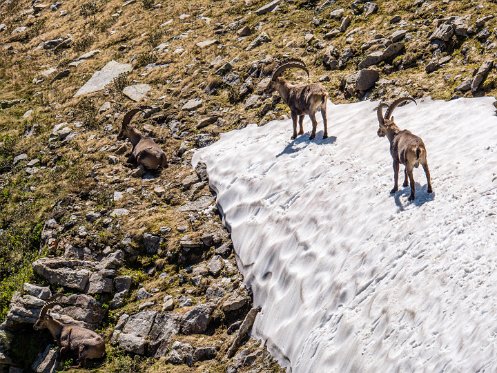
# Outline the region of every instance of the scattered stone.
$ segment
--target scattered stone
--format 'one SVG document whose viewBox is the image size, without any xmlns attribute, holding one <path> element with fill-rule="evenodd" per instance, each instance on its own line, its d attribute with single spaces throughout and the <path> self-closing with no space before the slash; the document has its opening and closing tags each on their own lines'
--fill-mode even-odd
<svg viewBox="0 0 497 373">
<path fill-rule="evenodd" d="M 191 99 L 183 105 L 182 110 L 187 111 L 192 111 L 197 109 L 201 107 L 203 103 L 203 100 L 201 99 Z"/>
<path fill-rule="evenodd" d="M 12 100 L 0 100 L 0 109 L 6 109 L 22 103 L 25 101 L 21 99 L 14 99 Z"/>
<path fill-rule="evenodd" d="M 147 338 L 155 319 L 157 312 L 153 311 L 142 311 L 131 316 L 125 314 L 121 316 L 112 337 L 112 342 L 128 352 L 129 352 L 141 355 L 145 355 L 148 342 Z"/>
<path fill-rule="evenodd" d="M 250 298 L 246 296 L 238 294 L 234 294 L 227 299 L 222 303 L 221 309 L 225 312 L 230 312 L 237 311 L 239 310 L 250 302 Z"/>
<path fill-rule="evenodd" d="M 330 18 L 338 20 L 341 20 L 343 17 L 345 13 L 345 10 L 342 8 L 341 8 L 333 10 L 330 14 Z"/>
<path fill-rule="evenodd" d="M 383 61 L 386 61 L 394 58 L 403 52 L 405 49 L 404 43 L 400 42 L 396 42 L 398 43 L 393 43 L 388 46 L 385 50 L 381 51 L 372 52 L 371 54 L 367 55 L 365 59 L 359 64 L 359 68 L 363 69 L 373 65 L 376 65 Z"/>
<path fill-rule="evenodd" d="M 172 296 L 168 295 L 167 295 L 164 297 L 162 310 L 165 311 L 172 311 L 174 308 L 174 300 Z"/>
<path fill-rule="evenodd" d="M 376 70 L 364 69 L 356 73 L 348 76 L 345 80 L 344 85 L 344 89 L 348 94 L 352 96 L 357 95 L 361 96 L 367 91 L 374 87 L 375 83 L 379 80 L 379 74 Z"/>
<path fill-rule="evenodd" d="M 34 272 L 47 280 L 51 285 L 61 286 L 81 291 L 85 290 L 90 278 L 90 271 L 86 268 L 93 266 L 92 262 L 77 260 L 69 260 L 61 258 L 42 258 L 37 260 L 32 264 Z"/>
<path fill-rule="evenodd" d="M 22 154 L 15 156 L 13 160 L 13 165 L 15 165 L 19 162 L 23 160 L 25 160 L 29 157 L 28 156 L 26 153 L 22 153 Z"/>
<path fill-rule="evenodd" d="M 113 217 L 118 217 L 125 216 L 129 214 L 129 210 L 122 208 L 118 208 L 113 210 L 110 215 Z"/>
<path fill-rule="evenodd" d="M 147 94 L 151 89 L 151 86 L 148 84 L 135 84 L 137 85 L 128 86 L 123 89 L 123 94 L 132 100 L 136 102 L 141 101 Z"/>
<path fill-rule="evenodd" d="M 227 257 L 231 254 L 232 250 L 232 248 L 231 243 L 227 242 L 229 243 L 225 243 L 219 247 L 215 249 L 215 253 L 222 256 L 226 258 Z"/>
<path fill-rule="evenodd" d="M 159 236 L 156 236 L 149 233 L 145 233 L 143 236 L 143 243 L 147 254 L 152 255 L 154 255 L 158 253 L 160 246 L 160 244 L 161 240 Z"/>
<path fill-rule="evenodd" d="M 216 255 L 211 258 L 211 259 L 208 264 L 208 267 L 209 273 L 215 277 L 217 277 L 221 272 L 224 267 L 224 262 L 223 260 L 220 256 Z"/>
<path fill-rule="evenodd" d="M 143 288 L 138 289 L 136 297 L 139 301 L 140 300 L 146 299 L 152 297 L 152 293 L 151 295 L 146 289 L 142 287 Z"/>
<path fill-rule="evenodd" d="M 196 348 L 194 353 L 193 356 L 193 360 L 194 362 L 201 361 L 211 360 L 215 358 L 217 354 L 217 349 L 214 347 L 210 346 L 208 347 L 200 347 Z"/>
<path fill-rule="evenodd" d="M 277 7 L 281 0 L 275 0 L 268 3 L 255 11 L 256 14 L 258 15 L 262 15 L 272 11 Z"/>
<path fill-rule="evenodd" d="M 451 41 L 450 40 L 454 34 L 454 29 L 452 25 L 450 24 L 442 23 L 433 33 L 430 37 L 430 41 L 434 41 L 439 40 L 445 42 Z"/>
<path fill-rule="evenodd" d="M 206 117 L 200 120 L 197 125 L 196 127 L 197 129 L 201 129 L 213 124 L 217 121 L 219 117 L 216 115 L 211 115 L 213 116 Z"/>
<path fill-rule="evenodd" d="M 55 373 L 57 368 L 58 360 L 57 362 L 58 356 L 58 349 L 54 346 L 48 345 L 43 352 L 41 352 L 31 366 L 32 371 L 36 373 Z"/>
<path fill-rule="evenodd" d="M 190 344 L 177 341 L 175 341 L 172 346 L 170 351 L 166 359 L 167 362 L 173 364 L 177 365 L 181 364 L 185 364 L 192 367 L 193 361 L 193 355 L 194 349 Z"/>
<path fill-rule="evenodd" d="M 458 86 L 457 86 L 455 90 L 458 91 L 463 92 L 467 92 L 467 91 L 471 90 L 472 82 L 474 81 L 471 79 L 469 79 L 464 81 Z"/>
<path fill-rule="evenodd" d="M 237 32 L 238 36 L 243 37 L 245 37 L 251 35 L 253 31 L 251 27 L 249 26 L 244 26 Z"/>
<path fill-rule="evenodd" d="M 342 21 L 339 29 L 341 33 L 345 32 L 350 25 L 352 20 L 350 16 L 346 16 Z"/>
<path fill-rule="evenodd" d="M 395 15 L 395 16 L 391 18 L 389 22 L 392 24 L 394 24 L 400 22 L 402 20 L 401 16 L 397 15 Z"/>
<path fill-rule="evenodd" d="M 251 330 L 257 315 L 261 310 L 260 306 L 256 308 L 253 308 L 249 311 L 244 320 L 239 330 L 237 335 L 229 349 L 227 353 L 228 358 L 233 357 L 241 344 L 245 338 Z"/>
<path fill-rule="evenodd" d="M 127 293 L 131 287 L 132 283 L 132 278 L 129 276 L 119 276 L 114 279 L 114 286 L 117 292 L 125 292 Z"/>
<path fill-rule="evenodd" d="M 483 63 L 478 70 L 471 84 L 471 89 L 473 93 L 476 93 L 480 88 L 486 79 L 489 73 L 493 67 L 493 61 L 490 60 Z"/>
<path fill-rule="evenodd" d="M 249 51 L 265 43 L 267 43 L 271 41 L 271 39 L 267 33 L 264 32 L 259 35 L 250 43 L 246 49 L 248 51 Z"/>
<path fill-rule="evenodd" d="M 377 12 L 378 10 L 379 9 L 377 4 L 373 2 L 366 2 L 364 5 L 364 14 L 366 17 Z"/>
<path fill-rule="evenodd" d="M 148 350 L 148 354 L 157 358 L 163 356 L 165 356 L 169 349 L 171 338 L 179 332 L 180 326 L 180 318 L 179 316 L 169 312 L 158 314 L 155 318 L 154 323 L 151 329 L 148 337 L 150 341 Z"/>
<path fill-rule="evenodd" d="M 4 31 L 6 29 L 6 25 L 4 24 L 0 24 L 0 32 Z"/>
<path fill-rule="evenodd" d="M 214 306 L 207 304 L 201 305 L 195 307 L 186 313 L 181 321 L 181 332 L 184 334 L 199 334 L 204 333 L 207 329 L 211 320 L 213 311 L 214 311 Z"/>
<path fill-rule="evenodd" d="M 112 60 L 105 65 L 102 69 L 94 73 L 92 77 L 76 92 L 75 97 L 99 91 L 103 89 L 116 78 L 120 75 L 130 72 L 134 68 L 129 64 L 122 64 Z"/>
<path fill-rule="evenodd" d="M 215 39 L 209 39 L 204 41 L 203 41 L 196 44 L 199 48 L 203 49 L 216 44 L 219 44 L 219 41 Z"/>
<path fill-rule="evenodd" d="M 407 31 L 405 30 L 396 30 L 391 36 L 390 40 L 394 43 L 398 42 L 405 38 L 406 34 L 407 36 Z"/>
</svg>

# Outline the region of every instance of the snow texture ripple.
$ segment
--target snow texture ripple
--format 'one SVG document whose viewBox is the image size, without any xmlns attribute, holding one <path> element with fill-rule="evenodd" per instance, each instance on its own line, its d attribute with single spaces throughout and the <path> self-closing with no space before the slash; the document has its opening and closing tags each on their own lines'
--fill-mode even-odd
<svg viewBox="0 0 497 373">
<path fill-rule="evenodd" d="M 192 163 L 206 162 L 211 185 L 217 193 L 217 202 L 231 233 L 241 270 L 254 294 L 254 304 L 263 307 L 254 327 L 255 336 L 266 341 L 271 351 L 290 372 L 495 372 L 497 367 L 497 119 L 491 97 L 446 102 L 427 100 L 397 108 L 394 116 L 400 129 L 408 129 L 422 138 L 426 144 L 434 191 L 433 195 L 426 194 L 426 180 L 421 167 L 415 170 L 416 200 L 408 203 L 409 188 L 402 188 L 403 172 L 401 167 L 399 192 L 392 196 L 393 173 L 388 140 L 377 136 L 376 102 L 328 106 L 330 139 L 322 140 L 322 124 L 314 142 L 309 140 L 310 121 L 306 119 L 306 134 L 291 142 L 292 121 L 274 121 L 260 128 L 254 125 L 222 135 L 220 141 L 197 152 Z"/>
</svg>

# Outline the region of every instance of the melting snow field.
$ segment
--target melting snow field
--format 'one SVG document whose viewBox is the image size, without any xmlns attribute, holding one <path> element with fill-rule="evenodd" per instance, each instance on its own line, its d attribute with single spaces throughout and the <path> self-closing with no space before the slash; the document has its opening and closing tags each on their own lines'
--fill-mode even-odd
<svg viewBox="0 0 497 373">
<path fill-rule="evenodd" d="M 328 106 L 330 139 L 322 140 L 322 125 L 320 120 L 316 140 L 309 141 L 311 125 L 307 117 L 305 125 L 306 134 L 291 141 L 292 121 L 276 121 L 259 128 L 255 125 L 222 135 L 220 141 L 197 152 L 192 163 L 206 162 L 211 185 L 217 191 L 217 202 L 231 233 L 241 270 L 254 294 L 254 304 L 263 307 L 254 327 L 254 334 L 266 342 L 270 351 L 291 372 L 487 372 L 497 371 L 497 118 L 491 97 L 444 102 L 427 100 L 397 108 L 393 116 L 401 129 L 408 129 L 422 138 L 426 144 L 434 191 L 433 195 L 426 194 L 426 180 L 421 167 L 415 170 L 416 201 L 408 203 L 409 187 L 402 188 L 403 168 L 400 173 L 399 192 L 392 196 L 393 174 L 388 139 L 377 137 L 376 102 Z"/>
</svg>

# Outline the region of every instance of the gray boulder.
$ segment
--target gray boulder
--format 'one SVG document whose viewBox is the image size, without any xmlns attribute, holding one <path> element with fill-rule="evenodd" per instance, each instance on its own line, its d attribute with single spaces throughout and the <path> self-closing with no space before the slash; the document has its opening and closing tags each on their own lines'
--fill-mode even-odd
<svg viewBox="0 0 497 373">
<path fill-rule="evenodd" d="M 371 66 L 379 64 L 380 62 L 389 60 L 394 58 L 402 53 L 405 49 L 405 45 L 401 42 L 396 42 L 398 43 L 393 43 L 388 46 L 385 50 L 381 51 L 377 51 L 373 52 L 366 56 L 366 58 L 359 64 L 359 68 L 363 69 Z"/>
<path fill-rule="evenodd" d="M 214 311 L 214 306 L 209 304 L 205 304 L 203 305 L 199 305 L 195 307 L 186 313 L 181 321 L 181 332 L 184 334 L 199 334 L 204 333 L 207 329 L 211 320 L 213 311 Z"/>
<path fill-rule="evenodd" d="M 91 272 L 88 268 L 92 268 L 96 265 L 92 262 L 79 260 L 74 260 L 58 258 L 40 258 L 32 264 L 34 272 L 47 280 L 51 285 L 61 286 L 81 291 L 85 291 L 89 281 Z"/>
<path fill-rule="evenodd" d="M 489 60 L 489 61 L 484 62 L 480 67 L 475 75 L 471 84 L 471 89 L 473 93 L 477 92 L 480 88 L 488 76 L 488 75 L 493 67 L 493 61 Z"/>
<path fill-rule="evenodd" d="M 112 337 L 112 342 L 126 351 L 140 355 L 145 355 L 148 344 L 148 335 L 153 325 L 157 312 L 153 311 L 143 311 L 130 316 L 126 314 L 121 316 Z"/>
<path fill-rule="evenodd" d="M 122 64 L 115 61 L 110 61 L 100 70 L 94 73 L 90 79 L 76 92 L 75 97 L 95 92 L 102 90 L 116 78 L 120 75 L 132 71 L 133 67 L 129 64 Z"/>
</svg>

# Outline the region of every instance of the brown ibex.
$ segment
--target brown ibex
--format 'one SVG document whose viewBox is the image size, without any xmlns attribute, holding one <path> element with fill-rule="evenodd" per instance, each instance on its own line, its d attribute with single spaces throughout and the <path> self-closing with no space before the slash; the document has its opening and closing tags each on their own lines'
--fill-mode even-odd
<svg viewBox="0 0 497 373">
<path fill-rule="evenodd" d="M 428 185 L 427 192 L 432 193 L 431 179 L 427 159 L 427 153 L 426 148 L 421 138 L 413 134 L 407 130 L 400 130 L 394 121 L 394 117 L 391 116 L 395 108 L 399 105 L 405 102 L 410 101 L 416 102 L 412 97 L 405 97 L 395 100 L 390 106 L 381 102 L 377 109 L 377 115 L 379 123 L 379 128 L 376 134 L 380 137 L 387 137 L 390 143 L 390 152 L 393 159 L 394 179 L 394 187 L 390 193 L 394 193 L 398 191 L 398 176 L 400 163 L 405 166 L 404 174 L 405 178 L 403 184 L 404 188 L 408 186 L 408 177 L 411 188 L 411 193 L 409 197 L 409 201 L 415 200 L 415 187 L 413 175 L 413 168 L 422 165 L 426 176 Z M 383 107 L 388 107 L 384 117 L 383 115 Z"/>
<path fill-rule="evenodd" d="M 48 329 L 54 339 L 60 347 L 60 354 L 62 355 L 67 352 L 72 351 L 76 356 L 79 366 L 84 366 L 87 359 L 97 359 L 102 358 L 105 354 L 105 341 L 100 335 L 93 331 L 78 325 L 65 324 L 55 319 L 47 312 L 57 304 L 56 302 L 49 302 L 42 307 L 37 321 L 33 326 L 35 330 Z"/>
<path fill-rule="evenodd" d="M 328 93 L 323 85 L 317 83 L 292 85 L 280 76 L 289 68 L 297 68 L 303 70 L 309 77 L 309 72 L 304 61 L 297 59 L 291 59 L 285 61 L 277 66 L 272 75 L 268 88 L 269 91 L 278 91 L 284 102 L 289 106 L 293 123 L 293 134 L 291 139 L 297 138 L 297 118 L 299 122 L 299 135 L 304 134 L 303 125 L 304 116 L 308 114 L 311 119 L 313 127 L 310 139 L 314 139 L 317 127 L 316 112 L 320 110 L 323 119 L 324 129 L 323 138 L 328 138 L 327 127 L 327 119 L 326 108 Z"/>
<path fill-rule="evenodd" d="M 124 116 L 120 133 L 118 135 L 118 139 L 123 139 L 128 138 L 133 146 L 131 154 L 128 159 L 128 163 L 135 163 L 149 170 L 156 170 L 167 165 L 167 160 L 164 152 L 160 147 L 152 138 L 142 135 L 141 132 L 129 125 L 135 114 L 150 108 L 144 106 L 142 107 L 133 109 L 126 113 Z"/>
</svg>

